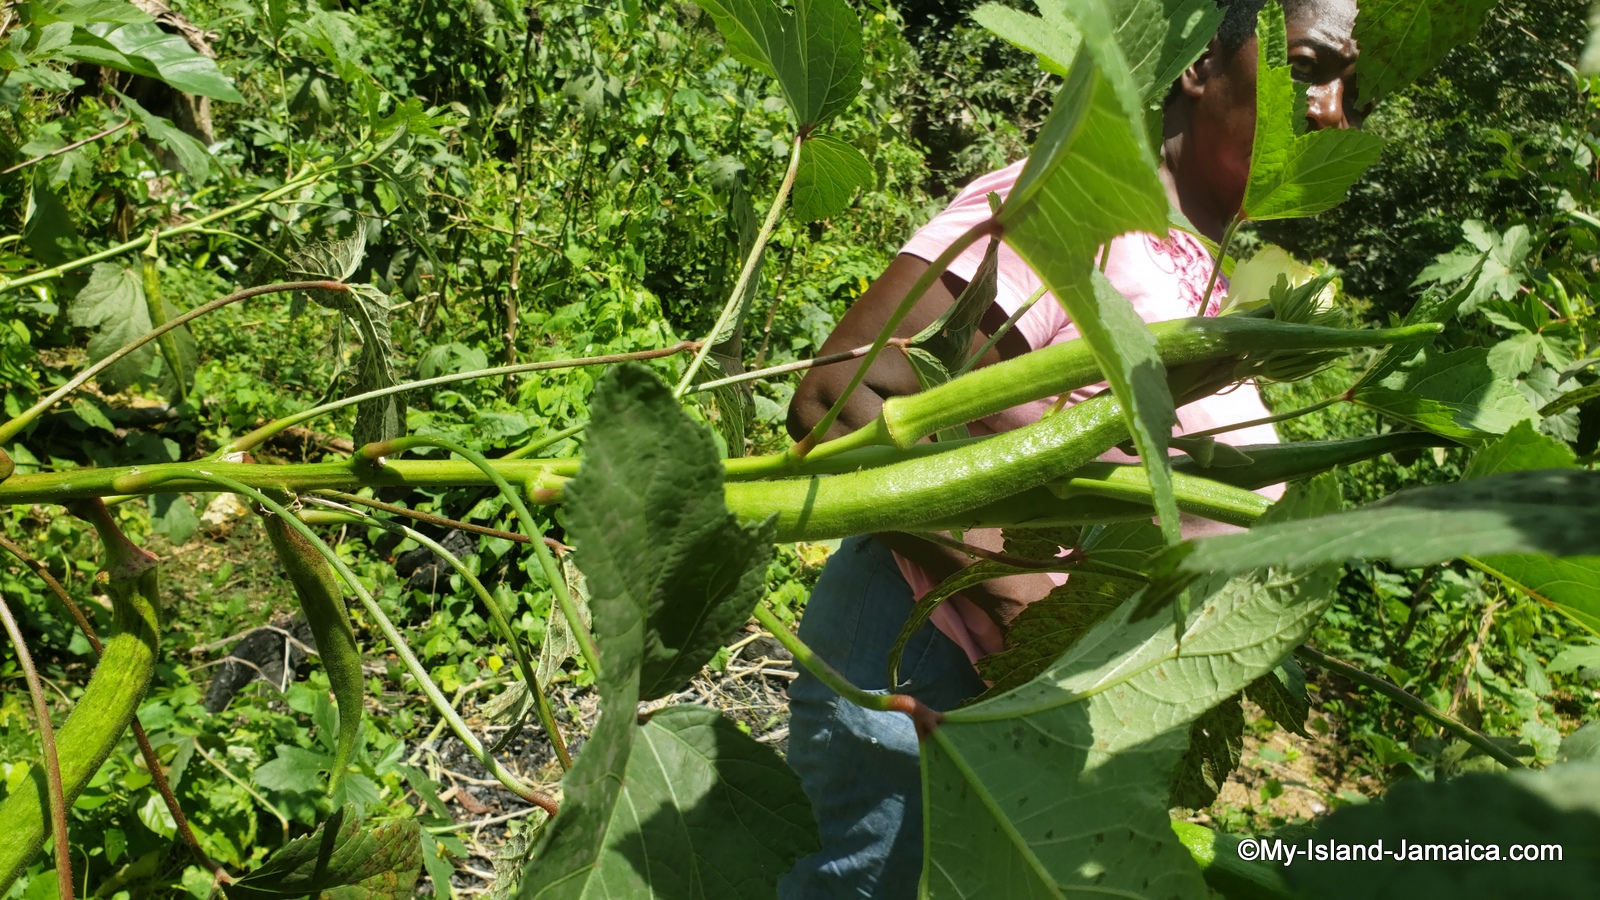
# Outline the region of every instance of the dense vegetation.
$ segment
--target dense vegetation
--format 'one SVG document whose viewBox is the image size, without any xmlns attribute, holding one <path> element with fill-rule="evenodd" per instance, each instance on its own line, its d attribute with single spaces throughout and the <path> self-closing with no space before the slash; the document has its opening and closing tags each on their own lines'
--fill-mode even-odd
<svg viewBox="0 0 1600 900">
<path fill-rule="evenodd" d="M 767 843 L 699 854 L 747 896 L 814 840 L 790 772 L 749 734 L 777 723 L 728 719 L 681 702 L 680 689 L 705 664 L 722 671 L 749 616 L 786 641 L 828 544 L 872 513 L 838 502 L 833 532 L 804 520 L 779 475 L 799 470 L 781 428 L 794 373 L 694 392 L 705 381 L 807 360 L 904 238 L 967 178 L 1041 147 L 1069 156 L 1142 140 L 1142 94 L 1165 87 L 1100 20 L 1102 4 L 1178 23 L 1180 3 L 1040 3 L 1048 24 L 1084 33 L 1083 59 L 1037 58 L 977 25 L 967 4 L 795 2 L 825 24 L 799 51 L 725 38 L 739 17 L 784 15 L 764 1 L 720 5 L 458 2 L 124 4 L 107 0 L 32 0 L 0 10 L 0 383 L 8 422 L 0 426 L 0 593 L 22 639 L 0 651 L 0 810 L 50 812 L 33 679 L 65 736 L 101 655 L 50 586 L 56 581 L 106 639 L 105 655 L 149 668 L 148 693 L 128 695 L 152 754 L 117 725 L 67 813 L 71 855 L 27 853 L 7 896 L 49 898 L 68 867 L 79 894 L 208 897 L 218 868 L 239 879 L 230 896 L 290 896 L 343 883 L 354 895 L 450 894 L 488 865 L 497 895 L 532 894 L 570 869 L 628 878 L 604 776 L 627 773 L 633 803 L 665 804 L 627 749 L 700 741 L 765 802 Z M 1423 48 L 1362 38 L 1374 59 L 1442 60 L 1429 74 L 1393 72 L 1367 132 L 1386 139 L 1384 157 L 1363 175 L 1354 144 L 1327 198 L 1283 172 L 1231 249 L 1244 259 L 1272 240 L 1335 279 L 1292 279 L 1250 318 L 1341 327 L 1413 325 L 1396 348 L 1367 328 L 1332 355 L 1283 344 L 1240 351 L 1280 412 L 1286 441 L 1372 440 L 1344 458 L 1279 462 L 1301 485 L 1268 512 L 1225 485 L 1252 481 L 1212 446 L 1186 446 L 1204 466 L 1151 466 L 1129 507 L 1125 472 L 1057 470 L 1020 488 L 1087 559 L 1056 606 L 1094 607 L 1079 630 L 1027 629 L 985 675 L 1037 695 L 1081 689 L 1092 668 L 1069 649 L 1091 625 L 1164 681 L 1216 636 L 1197 622 L 1276 613 L 1207 693 L 1152 701 L 1173 729 L 1118 735 L 1155 759 L 1123 769 L 1132 820 L 1173 809 L 1196 859 L 1229 856 L 1228 831 L 1370 838 L 1388 827 L 1386 789 L 1458 842 L 1459 803 L 1493 827 L 1529 801 L 1564 810 L 1496 840 L 1592 841 L 1598 777 L 1582 765 L 1515 777 L 1463 776 L 1593 757 L 1600 622 L 1591 468 L 1600 439 L 1595 370 L 1600 82 L 1579 59 L 1589 28 L 1575 3 L 1507 1 L 1494 9 L 1418 1 L 1448 26 Z M 1109 303 L 1072 310 L 1106 322 L 1084 350 L 1124 400 L 1097 427 L 1165 459 L 1149 347 Z M 174 317 L 246 287 L 318 281 L 228 304 L 141 347 L 41 414 L 30 410 L 90 364 Z M 1265 523 L 1258 543 L 1178 545 L 1147 519 L 1182 505 Z M 990 739 L 983 716 L 945 710 L 936 776 L 1004 793 L 1002 775 L 953 775 L 967 747 Z M 905 501 L 902 528 L 995 523 L 981 475 L 963 498 Z M 649 363 L 495 373 L 335 407 L 316 419 L 283 417 L 399 383 L 578 357 Z M 1124 127 L 1068 147 L 1043 124 L 1094 78 L 1103 114 Z M 1079 250 L 1166 213 L 1135 165 L 1123 217 L 1070 236 Z M 1115 712 L 1084 702 L 1050 723 L 1013 694 L 974 708 L 1064 735 Z M 1173 841 L 1152 841 L 1150 868 L 1112 875 L 1198 890 L 1199 870 Z M 860 82 L 807 93 L 783 63 L 789 51 L 827 59 Z M 360 845 L 322 886 L 306 881 L 307 833 Z M 665 608 L 720 598 L 708 632 L 660 639 Z M 1028 758 L 1003 761 L 1071 797 L 1079 762 Z M 1050 250 L 1036 205 L 1002 209 L 1008 240 Z M 690 560 L 708 545 L 737 562 L 737 583 L 711 590 Z M 1209 867 L 1216 889 L 1286 891 L 1277 874 Z M 665 472 L 678 492 L 638 506 L 613 488 Z M 1044 483 L 1075 473 L 1089 512 L 1063 513 Z M 259 625 L 261 681 L 223 655 Z M 362 505 L 373 500 L 492 528 L 472 533 Z M 952 843 L 971 809 L 934 811 L 935 843 Z M 1243 756 L 1261 770 L 1251 796 L 1221 790 Z M 1273 802 L 1288 790 L 1314 794 L 1317 825 Z M 514 491 L 458 460 L 498 457 Z M 983 890 L 978 865 L 933 890 Z M 676 698 L 646 724 L 634 725 L 634 702 Z M 706 827 L 730 817 L 709 800 L 688 812 Z M 978 470 L 1000 451 L 950 442 Z M 1060 296 L 1088 273 L 1046 272 Z M 1288 764 L 1323 753 L 1320 780 Z M 603 669 L 585 636 L 591 601 Z M 566 742 L 580 762 L 558 789 Z M 1295 891 L 1352 890 L 1298 877 Z M 1341 316 L 1315 310 L 1328 283 Z M 1339 544 L 1363 520 L 1375 540 Z M 1049 858 L 1049 878 L 1087 877 Z M 164 558 L 155 583 L 139 546 Z"/>
</svg>

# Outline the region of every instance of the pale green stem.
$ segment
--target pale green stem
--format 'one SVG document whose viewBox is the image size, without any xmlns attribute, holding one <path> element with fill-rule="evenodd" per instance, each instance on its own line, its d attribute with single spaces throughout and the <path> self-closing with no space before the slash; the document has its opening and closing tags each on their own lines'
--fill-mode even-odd
<svg viewBox="0 0 1600 900">
<path fill-rule="evenodd" d="M 1199 315 L 1204 315 L 1221 273 L 1226 256 L 1237 231 L 1241 224 L 1241 219 L 1236 215 L 1229 223 L 1218 248 L 1217 255 L 1206 289 L 1199 307 Z"/>
<path fill-rule="evenodd" d="M 342 283 L 334 281 L 303 281 L 259 286 L 242 290 L 206 304 L 177 317 L 135 339 L 73 378 L 60 388 L 22 413 L 0 426 L 0 445 L 7 443 L 32 421 L 58 401 L 109 367 L 151 341 L 195 319 L 228 305 L 265 294 L 312 289 L 347 291 L 348 287 Z"/>
<path fill-rule="evenodd" d="M 855 686 L 841 673 L 813 651 L 794 634 L 787 627 L 764 603 L 758 603 L 754 610 L 754 616 L 760 625 L 770 633 L 794 656 L 795 660 L 831 689 L 847 700 L 864 708 L 880 711 L 887 711 L 893 708 L 893 696 L 870 692 Z"/>
<path fill-rule="evenodd" d="M 598 677 L 600 670 L 598 653 L 568 589 L 565 578 L 544 539 L 544 534 L 520 495 L 483 455 L 447 439 L 424 436 L 411 436 L 360 448 L 357 453 L 381 466 L 383 456 L 396 455 L 414 447 L 425 446 L 438 447 L 466 459 L 486 475 L 512 506 L 521 522 L 588 667 Z"/>
<path fill-rule="evenodd" d="M 0 594 L 0 618 L 11 641 L 33 702 L 40 733 L 43 759 L 53 825 L 52 829 L 56 854 L 58 897 L 71 900 L 74 896 L 71 874 L 71 863 L 65 793 L 62 781 L 53 725 L 41 683 L 25 641 L 4 597 Z"/>
<path fill-rule="evenodd" d="M 685 341 L 663 349 L 571 359 L 553 360 L 461 372 L 399 384 L 347 397 L 311 408 L 270 422 L 241 437 L 226 444 L 213 454 L 213 458 L 220 458 L 229 454 L 250 450 L 284 430 L 324 414 L 369 400 L 413 390 L 489 377 L 525 372 L 609 364 L 627 361 L 655 359 L 675 355 L 698 346 L 693 342 Z"/>
<path fill-rule="evenodd" d="M 1207 437 L 1262 425 L 1273 424 L 1310 414 L 1348 399 L 1346 395 L 1341 394 L 1297 409 L 1249 421 L 1216 427 L 1198 432 L 1184 434 L 1180 437 L 1191 439 Z"/>
<path fill-rule="evenodd" d="M 1387 680 L 1306 646 L 1302 646 L 1295 651 L 1296 656 L 1326 670 L 1337 673 L 1390 699 L 1413 712 L 1426 717 L 1493 759 L 1511 769 L 1525 769 L 1526 764 L 1494 742 L 1492 738 L 1437 710 L 1420 698 Z"/>
<path fill-rule="evenodd" d="M 324 175 L 344 166 L 337 166 L 324 170 L 305 172 L 279 187 L 197 219 L 157 232 L 156 237 L 162 240 L 197 231 L 212 223 L 265 204 L 298 190 L 320 179 Z M 141 237 L 65 263 L 14 279 L 0 281 L 0 292 L 11 290 L 46 281 L 142 247 L 148 243 L 148 239 Z"/>
<path fill-rule="evenodd" d="M 689 365 L 674 391 L 674 396 L 680 398 L 688 392 L 694 377 L 710 352 L 717 336 L 723 332 L 740 311 L 746 289 L 758 268 L 767 244 L 780 216 L 795 179 L 805 136 L 800 134 L 794 139 L 791 157 L 783 180 L 732 290 L 715 324 Z"/>
<path fill-rule="evenodd" d="M 499 604 L 473 572 L 457 557 L 436 540 L 408 526 L 364 513 L 346 505 L 318 497 L 304 497 L 306 501 L 350 514 L 363 522 L 412 539 L 426 547 L 448 563 L 467 583 L 488 610 L 495 625 L 510 646 L 520 668 L 530 696 L 534 698 L 541 723 L 549 736 L 564 771 L 571 769 L 572 761 L 566 745 L 557 727 L 547 698 L 538 682 L 532 661 L 522 641 L 518 639 Z"/>
<path fill-rule="evenodd" d="M 457 737 L 488 772 L 509 790 L 528 802 L 543 806 L 552 804 L 548 797 L 527 785 L 501 767 L 455 711 L 376 600 L 350 568 L 326 542 L 289 510 L 262 492 L 238 481 L 195 469 L 187 477 L 208 481 L 231 492 L 245 497 L 276 515 L 289 527 L 294 529 L 322 554 L 350 587 L 402 663 Z"/>
<path fill-rule="evenodd" d="M 522 459 L 539 452 L 561 441 L 579 434 L 587 427 L 587 423 L 579 423 L 543 436 L 504 455 L 501 459 L 506 460 Z"/>
<path fill-rule="evenodd" d="M 979 239 L 997 232 L 999 225 L 994 219 L 989 219 L 971 228 L 954 242 L 922 272 L 886 322 L 845 389 L 808 435 L 789 449 L 788 455 L 803 459 L 822 440 L 843 410 L 850 397 L 859 386 L 883 349 L 887 346 L 900 324 L 930 287 L 966 249 Z"/>
</svg>

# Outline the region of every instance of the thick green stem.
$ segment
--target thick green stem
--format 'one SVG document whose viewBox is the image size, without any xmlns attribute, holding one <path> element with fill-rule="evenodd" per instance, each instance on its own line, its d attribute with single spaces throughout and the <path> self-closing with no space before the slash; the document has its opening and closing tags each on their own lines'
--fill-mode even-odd
<svg viewBox="0 0 1600 900">
<path fill-rule="evenodd" d="M 530 696 L 535 700 L 537 713 L 552 743 L 564 771 L 571 769 L 572 762 L 567 746 L 557 726 L 547 698 L 538 682 L 533 664 L 524 644 L 516 635 L 499 604 L 474 573 L 457 557 L 437 541 L 412 528 L 380 518 L 365 515 L 350 507 L 316 497 L 307 497 L 308 501 L 352 514 L 365 524 L 370 524 L 416 541 L 426 547 L 452 567 L 466 582 L 489 612 L 492 620 L 513 652 Z"/>
<path fill-rule="evenodd" d="M 414 390 L 477 379 L 526 372 L 582 367 L 661 358 L 678 354 L 697 347 L 697 343 L 685 341 L 662 349 L 580 358 L 544 361 L 463 372 L 393 385 L 388 387 L 347 397 L 311 408 L 270 422 L 218 449 L 212 456 L 219 459 L 233 453 L 247 451 L 261 444 L 279 432 L 324 414 L 369 400 Z"/>
<path fill-rule="evenodd" d="M 159 329 L 167 323 L 166 308 L 160 291 L 159 258 L 157 241 L 154 235 L 143 255 L 142 278 L 148 315 L 153 329 Z M 191 373 L 187 371 L 174 332 L 168 331 L 160 336 L 158 343 L 162 356 L 174 381 L 176 398 L 181 402 L 187 398 Z"/>
<path fill-rule="evenodd" d="M 687 368 L 674 391 L 674 397 L 681 397 L 688 393 L 694 378 L 717 341 L 717 337 L 730 327 L 735 316 L 740 313 L 747 288 L 759 267 L 766 246 L 777 223 L 794 182 L 799 165 L 802 147 L 806 136 L 802 133 L 794 139 L 789 163 L 783 180 L 731 292 L 713 327 Z"/>
<path fill-rule="evenodd" d="M 243 496 L 269 510 L 314 546 L 351 588 L 405 667 L 457 737 L 480 764 L 505 787 L 526 801 L 543 807 L 554 816 L 557 807 L 549 797 L 527 785 L 500 766 L 456 712 L 376 600 L 346 563 L 324 541 L 293 513 L 264 493 L 236 480 L 199 469 L 193 476 L 233 493 Z"/>
<path fill-rule="evenodd" d="M 77 375 L 60 388 L 22 413 L 0 426 L 0 444 L 7 443 L 31 422 L 58 401 L 115 363 L 146 344 L 191 321 L 223 307 L 261 295 L 291 291 L 316 289 L 348 292 L 348 286 L 336 281 L 305 281 L 258 286 L 242 290 L 206 304 L 167 322 L 137 338 Z"/>
<path fill-rule="evenodd" d="M 418 446 L 431 446 L 447 450 L 469 461 L 491 480 L 512 505 L 531 541 L 537 558 L 548 580 L 587 665 L 597 677 L 600 670 L 598 652 L 571 596 L 564 577 L 544 539 L 544 534 L 521 496 L 484 456 L 455 442 L 435 437 L 413 436 L 379 444 L 372 444 L 357 450 L 360 456 L 384 467 L 383 458 Z"/>
<path fill-rule="evenodd" d="M 1000 225 L 993 219 L 989 219 L 971 228 L 953 243 L 922 272 L 886 322 L 844 390 L 807 436 L 790 448 L 789 454 L 796 458 L 804 458 L 822 441 L 843 410 L 850 397 L 859 386 L 904 319 L 931 286 L 965 250 L 979 239 L 997 233 Z"/>
<path fill-rule="evenodd" d="M 1496 761 L 1511 769 L 1527 768 L 1526 764 L 1496 743 L 1492 738 L 1437 710 L 1423 700 L 1384 678 L 1368 673 L 1353 665 L 1329 656 L 1307 646 L 1302 646 L 1295 651 L 1296 656 L 1328 671 L 1333 672 L 1389 698 L 1409 710 L 1431 720 Z"/>
</svg>

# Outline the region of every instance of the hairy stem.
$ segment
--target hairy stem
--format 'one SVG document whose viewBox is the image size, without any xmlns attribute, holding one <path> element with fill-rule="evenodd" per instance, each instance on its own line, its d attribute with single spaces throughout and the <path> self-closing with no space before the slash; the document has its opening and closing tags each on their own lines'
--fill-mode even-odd
<svg viewBox="0 0 1600 900">
<path fill-rule="evenodd" d="M 0 618 L 12 643 L 26 680 L 39 726 L 53 826 L 52 830 L 55 849 L 58 896 L 64 900 L 73 900 L 75 895 L 71 872 L 71 851 L 67 831 L 66 802 L 55 738 L 55 732 L 41 683 L 24 639 L 4 597 L 0 594 Z"/>
<path fill-rule="evenodd" d="M 688 392 L 695 376 L 722 332 L 727 329 L 742 308 L 744 295 L 762 260 L 765 248 L 777 223 L 794 182 L 799 165 L 801 150 L 805 137 L 802 133 L 794 139 L 790 160 L 784 178 L 726 302 L 715 324 L 687 368 L 674 391 L 674 396 L 680 398 Z"/>
<path fill-rule="evenodd" d="M 14 418 L 0 426 L 0 444 L 7 443 L 31 422 L 61 399 L 109 367 L 146 344 L 189 322 L 229 305 L 266 294 L 315 289 L 347 292 L 349 287 L 340 282 L 319 280 L 271 284 L 245 289 L 198 307 L 151 330 L 80 373 L 54 392 Z"/>
<path fill-rule="evenodd" d="M 1389 698 L 1409 710 L 1431 720 L 1488 756 L 1511 769 L 1527 768 L 1526 764 L 1496 743 L 1492 738 L 1437 710 L 1423 700 L 1384 678 L 1367 672 L 1351 664 L 1324 654 L 1308 646 L 1302 646 L 1295 651 L 1296 656 L 1328 671 L 1333 672 Z"/>
</svg>

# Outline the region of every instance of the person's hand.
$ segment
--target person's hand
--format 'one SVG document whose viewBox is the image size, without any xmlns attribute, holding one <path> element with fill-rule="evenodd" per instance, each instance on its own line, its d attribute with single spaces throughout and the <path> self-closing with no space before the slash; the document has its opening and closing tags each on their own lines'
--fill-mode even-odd
<svg viewBox="0 0 1600 900">
<path fill-rule="evenodd" d="M 1041 572 L 1015 575 L 989 580 L 964 589 L 959 593 L 977 605 L 1005 634 L 1026 606 L 1041 599 L 1057 586 L 1047 574 Z M 938 583 L 976 562 L 975 558 L 951 547 L 931 542 L 915 535 L 898 532 L 886 532 L 874 536 L 893 550 L 921 568 Z M 1003 539 L 999 529 L 969 530 L 962 535 L 963 542 L 982 550 L 997 552 L 1002 549 Z"/>
</svg>

